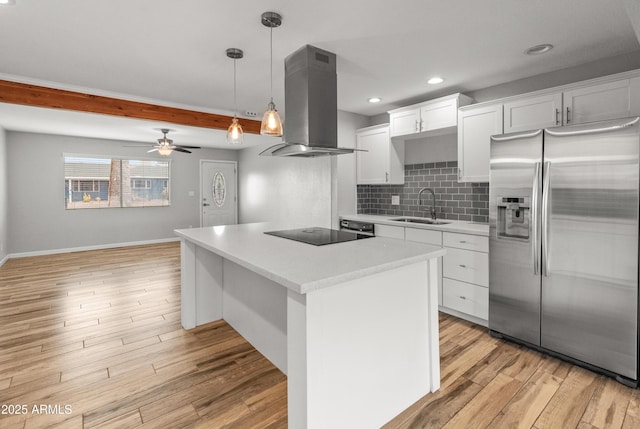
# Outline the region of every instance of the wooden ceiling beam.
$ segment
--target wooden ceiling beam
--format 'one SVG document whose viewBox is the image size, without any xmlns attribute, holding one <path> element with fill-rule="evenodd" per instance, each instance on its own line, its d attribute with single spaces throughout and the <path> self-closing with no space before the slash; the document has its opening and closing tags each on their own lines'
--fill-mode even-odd
<svg viewBox="0 0 640 429">
<path fill-rule="evenodd" d="M 93 113 L 132 118 L 158 121 L 189 126 L 227 130 L 233 118 L 229 116 L 202 112 L 138 102 L 40 86 L 14 82 L 0 79 L 0 102 L 40 107 Z M 259 134 L 261 121 L 238 118 L 245 133 Z"/>
</svg>

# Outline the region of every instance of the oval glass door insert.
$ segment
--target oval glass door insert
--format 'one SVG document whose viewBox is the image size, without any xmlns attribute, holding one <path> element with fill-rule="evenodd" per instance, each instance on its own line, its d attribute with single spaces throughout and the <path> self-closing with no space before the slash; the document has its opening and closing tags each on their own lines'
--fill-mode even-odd
<svg viewBox="0 0 640 429">
<path fill-rule="evenodd" d="M 217 207 L 222 207 L 224 204 L 226 196 L 226 185 L 224 175 L 220 172 L 216 172 L 213 178 L 212 188 L 213 192 L 213 198 L 214 202 Z"/>
</svg>

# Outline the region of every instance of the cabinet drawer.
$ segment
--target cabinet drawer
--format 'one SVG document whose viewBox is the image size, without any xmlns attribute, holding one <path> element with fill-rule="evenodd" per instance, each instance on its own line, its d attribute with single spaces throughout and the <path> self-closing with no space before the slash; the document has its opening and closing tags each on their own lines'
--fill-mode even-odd
<svg viewBox="0 0 640 429">
<path fill-rule="evenodd" d="M 438 231 L 424 229 L 412 228 L 405 228 L 405 239 L 407 240 L 436 245 L 442 246 L 442 232 Z"/>
<path fill-rule="evenodd" d="M 451 248 L 447 248 L 447 252 L 443 259 L 443 276 L 449 278 L 488 287 L 488 270 L 489 266 L 487 253 L 459 249 Z"/>
<path fill-rule="evenodd" d="M 405 235 L 405 228 L 403 227 L 394 226 L 379 224 L 375 224 L 374 228 L 374 232 L 376 236 L 387 237 L 392 238 L 403 239 L 404 241 Z"/>
<path fill-rule="evenodd" d="M 443 240 L 444 246 L 483 252 L 488 252 L 488 237 L 475 235 L 443 232 Z"/>
<path fill-rule="evenodd" d="M 486 320 L 488 319 L 488 288 L 445 278 L 443 280 L 443 306 Z"/>
</svg>

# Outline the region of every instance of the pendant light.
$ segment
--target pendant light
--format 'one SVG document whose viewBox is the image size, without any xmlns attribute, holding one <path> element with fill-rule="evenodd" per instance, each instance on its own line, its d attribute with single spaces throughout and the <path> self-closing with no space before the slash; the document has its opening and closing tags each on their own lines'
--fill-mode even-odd
<svg viewBox="0 0 640 429">
<path fill-rule="evenodd" d="M 243 58 L 243 51 L 239 49 L 235 48 L 230 48 L 226 50 L 227 57 L 232 58 L 234 63 L 234 116 L 231 124 L 228 129 L 226 139 L 227 143 L 236 145 L 243 143 L 243 131 L 241 126 L 238 121 L 237 116 L 237 109 L 236 86 L 236 60 Z"/>
<path fill-rule="evenodd" d="M 283 129 L 281 120 L 278 114 L 273 101 L 273 40 L 272 36 L 273 32 L 273 28 L 279 27 L 282 22 L 282 17 L 278 13 L 272 12 L 266 12 L 261 15 L 261 21 L 263 25 L 270 28 L 270 101 L 266 112 L 264 113 L 261 125 L 261 134 L 279 137 L 283 135 Z"/>
</svg>

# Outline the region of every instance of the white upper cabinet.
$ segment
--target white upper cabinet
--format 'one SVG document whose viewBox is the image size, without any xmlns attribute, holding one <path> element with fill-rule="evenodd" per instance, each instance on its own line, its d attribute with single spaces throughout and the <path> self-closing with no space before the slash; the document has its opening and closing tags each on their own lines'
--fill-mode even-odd
<svg viewBox="0 0 640 429">
<path fill-rule="evenodd" d="M 455 94 L 406 107 L 389 111 L 390 123 L 390 137 L 416 138 L 439 134 L 446 132 L 454 131 L 457 124 L 457 109 L 462 106 L 470 104 L 473 99 L 461 94 Z"/>
<path fill-rule="evenodd" d="M 392 142 L 389 136 L 389 124 L 384 124 L 371 127 L 360 129 L 356 131 L 356 149 L 362 150 L 356 152 L 356 168 L 357 184 L 404 184 L 404 142 Z"/>
<path fill-rule="evenodd" d="M 489 182 L 489 176 L 490 136 L 503 133 L 503 104 L 483 105 L 476 106 L 469 106 L 458 111 L 458 152 L 459 182 Z"/>
<path fill-rule="evenodd" d="M 458 102 L 461 97 L 466 97 L 461 95 L 459 97 L 451 98 L 436 102 L 431 102 L 424 105 L 420 108 L 421 124 L 421 131 L 428 131 L 450 127 L 455 127 L 457 124 L 457 110 L 459 106 Z"/>
<path fill-rule="evenodd" d="M 548 94 L 522 98 L 504 103 L 504 133 L 517 132 L 562 125 L 562 92 Z"/>
<path fill-rule="evenodd" d="M 390 113 L 390 135 L 393 137 L 414 134 L 420 132 L 420 108 L 414 108 L 409 110 L 404 110 L 393 113 Z"/>
<path fill-rule="evenodd" d="M 557 126 L 577 124 L 633 116 L 640 116 L 640 71 L 631 71 L 608 77 L 568 85 L 461 108 L 458 114 L 458 148 L 459 182 L 488 182 L 489 176 L 490 136 L 496 134 L 518 132 Z"/>
<path fill-rule="evenodd" d="M 596 121 L 628 117 L 633 115 L 632 108 L 632 90 L 637 88 L 632 87 L 630 78 L 622 80 L 595 85 L 586 86 L 563 92 L 564 111 L 564 125 L 578 124 Z M 633 94 L 638 97 L 640 94 Z"/>
<path fill-rule="evenodd" d="M 532 96 L 514 97 L 504 103 L 504 133 L 524 131 L 556 126 L 577 124 L 640 115 L 640 77 L 574 87 L 566 90 Z"/>
</svg>

